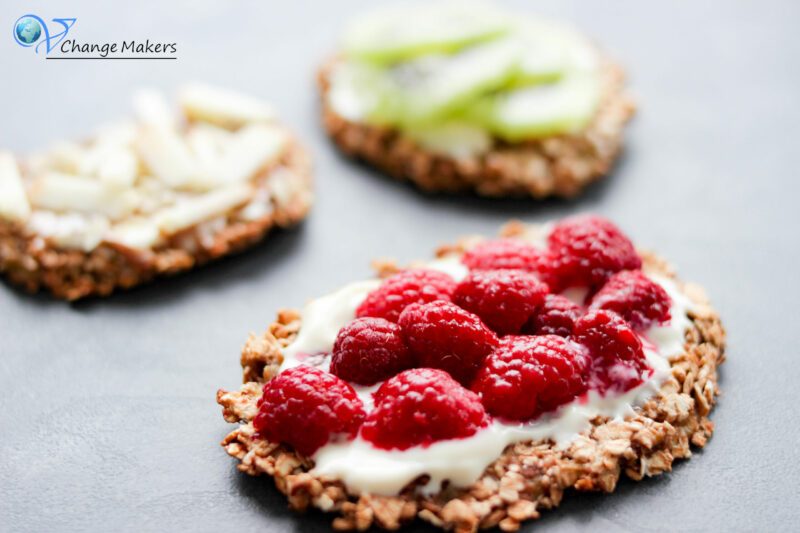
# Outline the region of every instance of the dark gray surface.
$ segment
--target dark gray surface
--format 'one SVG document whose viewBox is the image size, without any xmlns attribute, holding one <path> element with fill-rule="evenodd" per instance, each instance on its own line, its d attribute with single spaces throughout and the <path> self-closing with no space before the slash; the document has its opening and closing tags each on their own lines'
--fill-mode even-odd
<svg viewBox="0 0 800 533">
<path fill-rule="evenodd" d="M 240 475 L 218 444 L 229 428 L 213 398 L 217 387 L 235 388 L 239 380 L 238 351 L 248 332 L 263 330 L 280 306 L 295 306 L 351 280 L 368 276 L 371 257 L 425 258 L 435 246 L 470 232 L 492 233 L 509 217 L 537 222 L 588 209 L 614 218 L 639 244 L 656 249 L 675 264 L 684 278 L 704 284 L 729 328 L 729 359 L 722 371 L 723 396 L 713 417 L 718 430 L 706 449 L 668 475 L 638 484 L 624 482 L 614 496 L 568 495 L 563 505 L 536 524 L 537 531 L 608 530 L 653 531 L 667 529 L 736 531 L 797 529 L 798 503 L 797 328 L 798 192 L 796 156 L 800 137 L 799 3 L 781 2 L 541 2 L 533 7 L 572 20 L 603 42 L 629 67 L 642 109 L 628 133 L 627 151 L 613 176 L 574 202 L 487 201 L 469 197 L 429 197 L 347 162 L 336 154 L 319 129 L 312 70 L 334 42 L 342 20 L 369 2 L 266 2 L 215 7 L 213 2 L 109 2 L 31 3 L 6 0 L 0 16 L 0 58 L 2 62 L 0 146 L 24 151 L 89 131 L 96 125 L 128 111 L 130 89 L 149 84 L 169 88 L 186 79 L 208 80 L 268 97 L 312 149 L 316 159 L 318 203 L 302 228 L 277 234 L 255 250 L 187 275 L 101 300 L 70 305 L 43 297 L 31 297 L 0 284 L 0 531 L 156 530 L 327 531 L 328 520 L 316 514 L 297 518 L 268 480 Z M 7 31 L 18 16 L 26 12 L 79 18 L 74 35 L 82 40 L 115 40 L 147 37 L 179 42 L 178 62 L 45 62 L 15 45 Z"/>
</svg>

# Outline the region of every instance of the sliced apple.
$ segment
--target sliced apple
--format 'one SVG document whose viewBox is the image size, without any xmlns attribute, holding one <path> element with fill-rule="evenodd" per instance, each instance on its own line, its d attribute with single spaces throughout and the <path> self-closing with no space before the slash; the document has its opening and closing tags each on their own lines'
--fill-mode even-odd
<svg viewBox="0 0 800 533">
<path fill-rule="evenodd" d="M 0 217 L 15 221 L 21 221 L 26 219 L 30 213 L 30 206 L 26 195 L 19 168 L 15 158 L 10 152 L 0 152 Z"/>
<path fill-rule="evenodd" d="M 247 202 L 252 194 L 251 186 L 244 184 L 237 184 L 217 189 L 190 199 L 181 199 L 175 205 L 164 210 L 156 216 L 157 225 L 165 233 L 172 234 L 195 225 L 216 216 L 220 216 L 232 209 Z"/>
<path fill-rule="evenodd" d="M 511 24 L 509 18 L 488 4 L 476 2 L 458 2 L 452 0 L 448 2 L 418 2 L 411 5 L 384 7 L 356 19 L 346 30 L 342 46 L 346 54 L 375 62 L 388 63 L 405 60 L 432 53 L 451 53 L 465 46 L 494 38 L 506 32 Z"/>
<path fill-rule="evenodd" d="M 485 97 L 475 104 L 470 113 L 473 118 L 482 123 L 498 136 L 512 142 L 577 131 L 586 126 L 594 114 L 599 101 L 599 84 L 596 77 L 586 74 L 572 73 L 553 83 L 541 84 Z"/>
<path fill-rule="evenodd" d="M 161 128 L 170 129 L 174 128 L 176 125 L 175 117 L 172 109 L 162 93 L 154 89 L 140 89 L 133 95 L 133 105 L 138 119 L 140 123 Z"/>
<path fill-rule="evenodd" d="M 468 48 L 452 56 L 439 55 L 429 56 L 395 66 L 388 73 L 391 80 L 391 98 L 385 98 L 386 106 L 376 110 L 376 116 L 395 123 L 406 124 L 430 122 L 444 117 L 463 106 L 478 95 L 504 86 L 515 74 L 519 60 L 519 47 L 513 42 L 502 40 Z"/>
<path fill-rule="evenodd" d="M 173 130 L 150 125 L 143 125 L 140 136 L 137 140 L 136 147 L 141 158 L 150 172 L 172 188 L 179 188 L 189 186 L 200 177 L 201 172 L 195 159 L 183 137 Z"/>
<path fill-rule="evenodd" d="M 235 134 L 224 152 L 219 168 L 221 182 L 227 184 L 246 181 L 254 177 L 257 172 L 275 163 L 282 155 L 289 141 L 289 136 L 286 131 L 278 127 L 266 124 L 252 124 L 241 129 Z"/>
<path fill-rule="evenodd" d="M 275 118 L 275 114 L 271 106 L 258 99 L 232 91 L 199 84 L 186 85 L 179 91 L 178 100 L 179 104 L 188 118 L 207 122 L 227 128 L 237 128 L 248 123 L 270 121 Z"/>
<path fill-rule="evenodd" d="M 149 249 L 156 245 L 161 240 L 161 236 L 159 228 L 155 221 L 148 218 L 136 217 L 112 226 L 104 236 L 105 241 L 118 244 L 128 248 L 137 249 Z"/>
<path fill-rule="evenodd" d="M 72 211 L 87 213 L 100 213 L 115 220 L 129 215 L 139 206 L 141 199 L 140 194 L 133 190 L 120 190 L 92 178 L 49 172 L 38 178 L 32 183 L 29 192 L 30 201 L 33 206 L 51 210 L 67 212 Z"/>
</svg>

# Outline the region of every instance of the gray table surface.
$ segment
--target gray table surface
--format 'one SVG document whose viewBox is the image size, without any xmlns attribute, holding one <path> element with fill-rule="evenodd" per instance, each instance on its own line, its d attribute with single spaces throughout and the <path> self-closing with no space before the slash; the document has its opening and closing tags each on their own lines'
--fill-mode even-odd
<svg viewBox="0 0 800 533">
<path fill-rule="evenodd" d="M 0 531 L 163 531 L 167 530 L 328 531 L 328 519 L 318 514 L 296 517 L 268 480 L 240 475 L 218 444 L 229 428 L 213 398 L 217 387 L 234 388 L 239 382 L 238 352 L 248 332 L 263 331 L 279 307 L 297 306 L 346 282 L 368 276 L 370 258 L 389 255 L 404 261 L 428 256 L 434 247 L 466 233 L 492 233 L 508 218 L 542 221 L 581 211 L 593 211 L 614 218 L 639 244 L 656 249 L 675 264 L 683 278 L 704 284 L 729 329 L 729 359 L 722 369 L 723 394 L 713 417 L 718 429 L 706 449 L 667 475 L 640 483 L 624 482 L 613 496 L 569 494 L 562 506 L 529 528 L 544 532 L 601 529 L 616 531 L 796 530 L 800 470 L 797 458 L 797 349 L 798 179 L 795 161 L 800 141 L 798 2 L 536 2 L 532 8 L 571 20 L 601 41 L 628 66 L 641 109 L 628 132 L 626 151 L 613 175 L 574 202 L 491 201 L 470 197 L 427 196 L 341 158 L 320 131 L 313 75 L 315 66 L 331 48 L 344 19 L 370 2 L 163 2 L 29 3 L 4 1 L 0 27 L 8 29 L 20 14 L 33 10 L 46 17 L 78 17 L 74 36 L 82 40 L 159 39 L 179 42 L 179 61 L 139 62 L 44 61 L 16 45 L 5 30 L 1 33 L 0 146 L 23 151 L 89 132 L 96 125 L 128 112 L 131 88 L 150 85 L 169 89 L 188 79 L 206 80 L 268 97 L 311 148 L 316 159 L 317 205 L 300 228 L 275 234 L 256 249 L 183 276 L 110 297 L 71 305 L 42 296 L 31 297 L 0 283 Z"/>
</svg>

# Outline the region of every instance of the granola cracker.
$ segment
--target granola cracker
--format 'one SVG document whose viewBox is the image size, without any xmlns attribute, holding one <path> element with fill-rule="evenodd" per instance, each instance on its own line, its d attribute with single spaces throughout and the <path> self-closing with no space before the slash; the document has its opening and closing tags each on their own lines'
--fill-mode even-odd
<svg viewBox="0 0 800 533">
<path fill-rule="evenodd" d="M 333 529 L 342 531 L 365 530 L 371 526 L 395 530 L 417 517 L 439 527 L 461 533 L 496 527 L 503 531 L 516 531 L 524 521 L 538 518 L 541 511 L 557 507 L 567 490 L 613 492 L 622 474 L 636 481 L 671 471 L 674 460 L 691 458 L 692 447 L 703 447 L 715 429 L 709 416 L 718 393 L 717 366 L 725 360 L 725 330 L 700 286 L 678 282 L 682 290 L 696 304 L 690 315 L 692 327 L 686 331 L 685 352 L 671 361 L 672 374 L 661 387 L 660 393 L 636 409 L 636 415 L 624 420 L 594 419 L 591 427 L 565 449 L 557 449 L 551 441 L 544 440 L 511 444 L 474 484 L 464 488 L 448 487 L 427 498 L 413 492 L 422 479 L 413 481 L 397 497 L 352 493 L 340 480 L 312 475 L 313 461 L 282 445 L 255 438 L 252 421 L 264 382 L 274 375 L 282 360 L 280 348 L 290 343 L 300 328 L 300 315 L 295 311 L 282 311 L 264 335 L 251 337 L 243 351 L 244 384 L 239 391 L 218 391 L 217 400 L 227 421 L 241 424 L 221 442 L 228 454 L 239 460 L 238 469 L 250 475 L 270 475 L 293 509 L 300 511 L 313 507 L 334 514 Z M 650 252 L 641 252 L 645 270 L 676 278 L 668 264 Z M 462 252 L 477 242 L 472 237 L 438 250 L 438 256 Z M 505 237 L 536 231 L 536 227 L 511 222 L 502 232 Z M 383 260 L 378 265 L 381 275 L 389 275 L 396 267 Z"/>
<path fill-rule="evenodd" d="M 399 180 L 409 180 L 426 192 L 453 192 L 473 191 L 480 195 L 492 197 L 509 196 L 531 196 L 538 199 L 553 196 L 568 198 L 577 196 L 585 187 L 609 172 L 621 148 L 624 127 L 634 114 L 635 106 L 632 98 L 624 90 L 624 70 L 610 60 L 604 60 L 601 70 L 602 89 L 601 102 L 592 122 L 580 132 L 514 144 L 496 142 L 485 154 L 457 159 L 432 152 L 422 147 L 398 129 L 347 120 L 333 109 L 327 98 L 331 70 L 337 59 L 333 58 L 319 70 L 318 81 L 322 97 L 322 122 L 330 137 L 344 154 L 364 161 Z"/>
</svg>

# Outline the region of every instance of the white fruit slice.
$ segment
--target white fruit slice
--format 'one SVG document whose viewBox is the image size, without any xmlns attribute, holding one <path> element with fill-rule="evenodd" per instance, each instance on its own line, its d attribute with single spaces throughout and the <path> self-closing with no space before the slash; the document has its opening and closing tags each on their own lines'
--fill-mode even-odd
<svg viewBox="0 0 800 533">
<path fill-rule="evenodd" d="M 252 193 L 251 187 L 245 184 L 237 184 L 215 190 L 193 198 L 181 199 L 175 205 L 164 210 L 156 216 L 158 227 L 167 234 L 172 234 L 214 217 L 223 215 L 230 210 L 248 201 Z"/>
<path fill-rule="evenodd" d="M 464 105 L 479 94 L 501 87 L 514 76 L 519 60 L 519 47 L 513 42 L 504 39 L 466 49 L 452 56 L 429 56 L 401 64 L 391 69 L 389 73 L 392 83 L 393 98 L 388 101 L 395 103 L 386 110 L 386 119 L 396 122 L 409 124 L 430 121 L 441 117 Z M 383 113 L 380 108 L 376 113 Z"/>
<path fill-rule="evenodd" d="M 518 141 L 576 131 L 586 126 L 591 119 L 597 107 L 599 99 L 599 84 L 595 76 L 573 73 L 554 83 L 542 84 L 486 97 L 476 104 L 471 112 L 473 117 L 482 122 L 497 135 L 509 141 Z"/>
<path fill-rule="evenodd" d="M 76 159 L 77 169 L 73 170 L 66 170 L 65 173 L 98 178 L 109 185 L 124 188 L 132 186 L 138 174 L 139 166 L 138 159 L 130 148 L 102 141 L 95 144 L 82 152 L 80 158 Z"/>
<path fill-rule="evenodd" d="M 133 218 L 119 224 L 112 226 L 106 234 L 104 240 L 108 242 L 119 244 L 128 248 L 137 249 L 149 249 L 156 245 L 160 240 L 161 236 L 159 228 L 153 219 L 145 218 Z"/>
<path fill-rule="evenodd" d="M 354 20 L 346 29 L 342 45 L 346 54 L 373 61 L 387 63 L 433 53 L 448 53 L 470 44 L 491 39 L 505 33 L 510 25 L 509 18 L 486 3 L 452 0 L 448 2 L 419 2 L 409 5 L 388 7 L 371 12 Z"/>
<path fill-rule="evenodd" d="M 225 149 L 234 137 L 235 134 L 226 129 L 210 124 L 201 122 L 190 126 L 186 135 L 186 141 L 193 153 L 202 161 L 207 161 L 219 156 Z"/>
<path fill-rule="evenodd" d="M 114 219 L 118 219 L 129 215 L 139 206 L 141 198 L 138 193 L 133 190 L 121 190 L 107 185 L 97 180 L 85 177 L 51 172 L 36 179 L 31 186 L 29 192 L 30 202 L 35 207 L 57 211 L 76 211 L 86 213 L 99 213 Z"/>
<path fill-rule="evenodd" d="M 274 120 L 275 116 L 272 107 L 260 100 L 232 91 L 196 84 L 186 86 L 179 91 L 178 102 L 187 117 L 194 120 L 204 121 L 227 128 L 236 128 L 251 122 L 261 122 Z"/>
<path fill-rule="evenodd" d="M 139 166 L 138 160 L 132 151 L 126 148 L 109 148 L 104 152 L 102 157 L 99 162 L 96 172 L 101 181 L 111 186 L 119 188 L 127 188 L 133 186 L 138 174 Z"/>
<path fill-rule="evenodd" d="M 26 219 L 30 213 L 30 206 L 25 191 L 20 172 L 16 160 L 12 154 L 7 152 L 0 152 L 0 217 L 15 221 L 21 221 Z"/>
<path fill-rule="evenodd" d="M 168 129 L 173 129 L 176 125 L 175 118 L 172 110 L 163 94 L 156 90 L 152 89 L 140 89 L 133 95 L 133 104 L 137 117 L 142 124 Z"/>
<path fill-rule="evenodd" d="M 238 130 L 229 143 L 219 164 L 220 179 L 222 183 L 230 183 L 243 182 L 252 178 L 259 171 L 275 163 L 281 156 L 289 141 L 289 137 L 285 130 L 266 124 L 253 124 Z"/>
<path fill-rule="evenodd" d="M 201 173 L 196 161 L 183 138 L 175 130 L 149 125 L 144 125 L 136 144 L 140 156 L 150 171 L 170 187 L 178 188 L 190 185 Z"/>
<path fill-rule="evenodd" d="M 448 122 L 436 126 L 413 128 L 407 130 L 407 134 L 421 146 L 430 151 L 457 159 L 462 159 L 478 155 L 487 151 L 492 143 L 491 137 L 485 128 L 462 122 Z"/>
<path fill-rule="evenodd" d="M 41 166 L 37 165 L 37 170 L 41 170 L 48 168 L 55 171 L 73 174 L 79 173 L 80 168 L 85 164 L 86 150 L 83 146 L 73 142 L 58 142 L 51 147 L 47 152 L 41 154 Z"/>
</svg>

